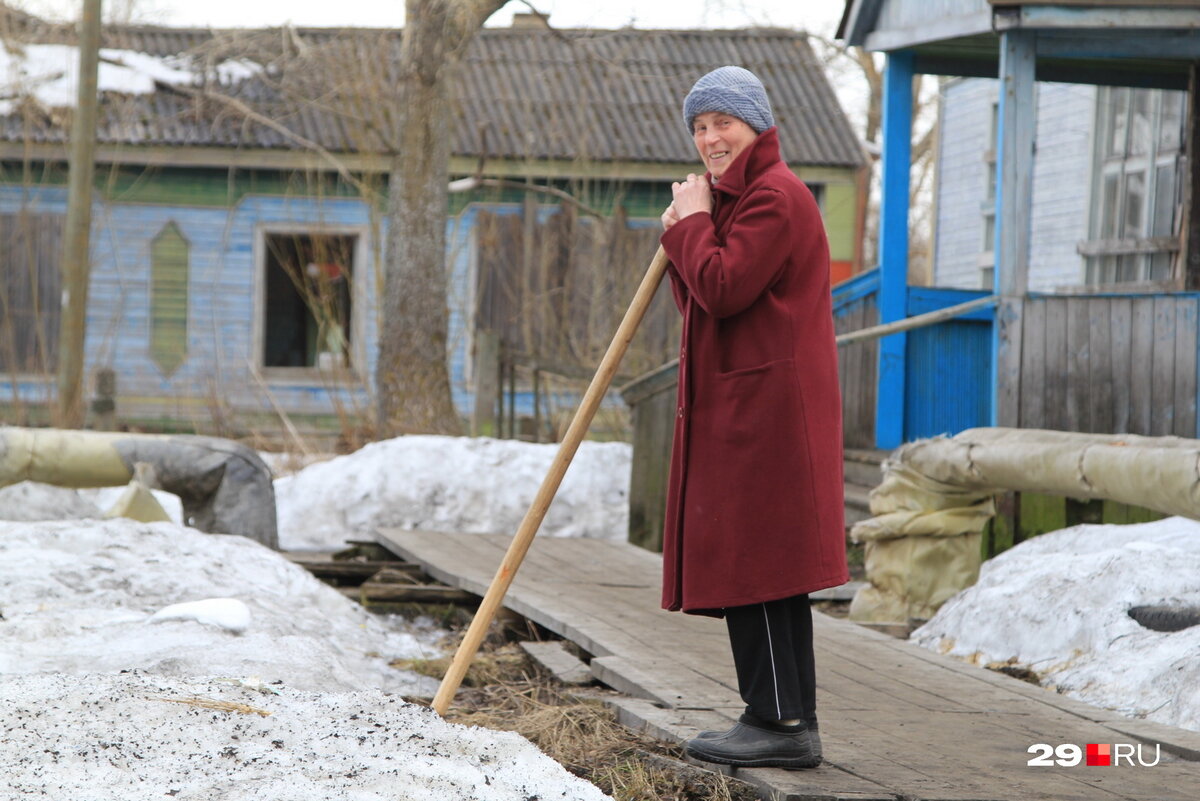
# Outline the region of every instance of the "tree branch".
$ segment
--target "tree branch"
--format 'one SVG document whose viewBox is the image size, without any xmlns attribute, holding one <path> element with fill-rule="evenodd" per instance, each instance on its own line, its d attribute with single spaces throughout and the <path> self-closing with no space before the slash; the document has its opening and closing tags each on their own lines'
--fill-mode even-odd
<svg viewBox="0 0 1200 801">
<path fill-rule="evenodd" d="M 598 210 L 582 202 L 569 193 L 553 187 L 500 179 L 483 178 L 478 176 L 472 176 L 467 178 L 449 182 L 448 191 L 454 193 L 469 191 L 481 187 L 522 190 L 535 192 L 552 196 L 570 204 L 582 212 L 593 217 L 604 219 L 605 215 Z"/>
</svg>

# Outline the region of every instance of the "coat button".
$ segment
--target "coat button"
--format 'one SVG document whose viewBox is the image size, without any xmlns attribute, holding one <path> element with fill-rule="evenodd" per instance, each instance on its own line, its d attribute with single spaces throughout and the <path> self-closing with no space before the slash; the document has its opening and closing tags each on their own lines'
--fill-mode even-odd
<svg viewBox="0 0 1200 801">
<path fill-rule="evenodd" d="M 682 406 L 678 406 L 678 417 L 681 418 L 684 416 L 684 411 Z"/>
</svg>

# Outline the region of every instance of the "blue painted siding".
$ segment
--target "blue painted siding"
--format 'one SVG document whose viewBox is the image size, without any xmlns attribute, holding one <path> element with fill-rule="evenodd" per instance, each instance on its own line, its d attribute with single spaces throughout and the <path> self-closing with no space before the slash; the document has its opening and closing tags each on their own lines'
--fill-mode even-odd
<svg viewBox="0 0 1200 801">
<path fill-rule="evenodd" d="M 379 257 L 386 238 L 386 221 L 357 198 L 246 195 L 232 208 L 96 202 L 93 207 L 92 274 L 89 290 L 85 368 L 86 376 L 102 366 L 115 369 L 123 408 L 154 408 L 177 417 L 207 416 L 214 400 L 234 410 L 273 414 L 273 406 L 249 367 L 261 358 L 256 338 L 263 322 L 260 241 L 264 233 L 320 229 L 359 236 L 354 276 L 352 347 L 359 380 L 334 385 L 317 376 L 267 380 L 270 395 L 287 413 L 365 415 L 371 412 L 370 397 L 378 355 L 378 286 L 382 268 Z M 520 214 L 520 203 L 474 203 L 447 219 L 447 269 L 449 321 L 448 360 L 454 405 L 464 417 L 471 413 L 474 401 L 470 351 L 474 316 L 477 246 L 474 234 L 479 212 Z M 150 357 L 150 256 L 152 240 L 172 221 L 190 245 L 188 351 L 182 366 L 166 377 Z M 66 188 L 0 186 L 0 214 L 22 210 L 66 214 Z M 15 384 L 6 376 L 0 376 L 0 396 L 19 397 L 23 402 L 47 403 L 53 395 L 53 383 L 23 378 Z M 532 414 L 532 394 L 524 391 L 517 396 L 518 415 Z M 553 205 L 540 205 L 537 212 L 541 222 L 559 209 Z M 565 396 L 554 402 L 572 407 L 577 399 Z M 657 220 L 637 220 L 629 224 L 657 224 Z M 605 403 L 622 407 L 620 399 L 608 398 Z"/>
<path fill-rule="evenodd" d="M 361 368 L 361 382 L 329 386 L 320 378 L 268 382 L 272 396 L 286 411 L 300 413 L 364 413 L 369 409 L 368 390 L 377 356 L 376 238 L 382 238 L 381 224 L 372 224 L 369 207 L 360 200 L 319 197 L 246 196 L 232 209 L 98 202 L 93 205 L 92 274 L 89 290 L 85 368 L 87 375 L 101 366 L 117 370 L 119 394 L 133 406 L 154 406 L 182 417 L 206 413 L 214 399 L 236 410 L 272 412 L 270 403 L 248 367 L 259 358 L 254 336 L 256 319 L 261 317 L 256 241 L 264 230 L 301 230 L 307 226 L 353 231 L 359 237 L 352 339 Z M 171 377 L 164 376 L 149 354 L 150 243 L 172 221 L 190 244 L 188 357 Z M 0 186 L 0 213 L 14 213 L 23 208 L 51 213 L 66 214 L 66 189 Z M 18 392 L 25 401 L 45 401 L 40 382 L 1 380 L 0 394 Z"/>
<path fill-rule="evenodd" d="M 993 310 L 989 308 L 976 311 L 953 320 L 909 331 L 907 345 L 907 365 L 904 434 L 905 442 L 946 433 L 952 435 L 968 428 L 989 425 L 991 406 L 990 377 L 992 373 L 991 326 Z M 911 288 L 908 303 L 909 316 L 944 308 L 984 296 L 989 293 L 945 289 Z"/>
</svg>

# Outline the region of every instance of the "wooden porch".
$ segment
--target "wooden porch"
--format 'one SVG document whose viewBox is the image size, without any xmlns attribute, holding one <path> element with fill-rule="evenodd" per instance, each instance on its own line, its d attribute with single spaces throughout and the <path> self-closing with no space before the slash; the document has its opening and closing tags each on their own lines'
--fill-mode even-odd
<svg viewBox="0 0 1200 801">
<path fill-rule="evenodd" d="M 885 635 L 818 613 L 815 618 L 821 726 L 826 762 L 815 770 L 742 769 L 731 774 L 761 787 L 762 798 L 783 801 L 1019 801 L 1175 800 L 1193 799 L 1200 772 L 1200 733 L 1129 719 L 1063 697 L 1020 680 L 954 661 Z M 595 679 L 621 693 L 609 702 L 623 722 L 671 742 L 681 742 L 702 728 L 726 728 L 741 710 L 723 622 L 661 611 L 659 607 L 661 557 L 630 544 L 592 540 L 540 538 L 531 548 L 504 605 L 574 643 L 592 656 L 587 667 Z M 509 537 L 387 530 L 377 534 L 380 544 L 447 584 L 480 595 L 485 591 L 509 543 Z M 1029 747 L 1035 744 L 1141 743 L 1149 761 L 1158 743 L 1162 759 L 1155 767 L 1031 767 Z"/>
</svg>

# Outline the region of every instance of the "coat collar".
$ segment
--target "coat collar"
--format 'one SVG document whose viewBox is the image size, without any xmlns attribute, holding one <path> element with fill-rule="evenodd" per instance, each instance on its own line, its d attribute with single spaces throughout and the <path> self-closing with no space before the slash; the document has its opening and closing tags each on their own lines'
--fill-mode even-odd
<svg viewBox="0 0 1200 801">
<path fill-rule="evenodd" d="M 744 190 L 751 183 L 769 167 L 781 160 L 780 155 L 777 127 L 774 126 L 760 133 L 747 149 L 740 155 L 716 184 L 714 189 L 738 197 Z"/>
</svg>

